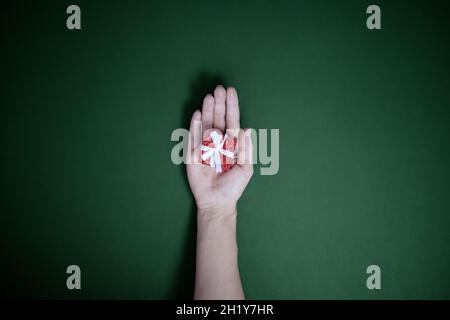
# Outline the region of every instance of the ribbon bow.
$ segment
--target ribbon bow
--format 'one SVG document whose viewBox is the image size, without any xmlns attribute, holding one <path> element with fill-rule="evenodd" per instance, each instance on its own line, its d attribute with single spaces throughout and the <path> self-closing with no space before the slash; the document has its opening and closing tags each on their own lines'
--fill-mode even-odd
<svg viewBox="0 0 450 320">
<path fill-rule="evenodd" d="M 210 167 L 215 168 L 218 173 L 222 171 L 222 166 L 220 153 L 229 158 L 234 158 L 234 153 L 230 151 L 223 149 L 223 146 L 227 138 L 227 134 L 224 135 L 222 140 L 222 135 L 215 131 L 210 132 L 210 136 L 214 144 L 213 148 L 205 145 L 201 145 L 201 150 L 206 152 L 201 155 L 202 160 L 206 160 L 210 157 Z"/>
</svg>

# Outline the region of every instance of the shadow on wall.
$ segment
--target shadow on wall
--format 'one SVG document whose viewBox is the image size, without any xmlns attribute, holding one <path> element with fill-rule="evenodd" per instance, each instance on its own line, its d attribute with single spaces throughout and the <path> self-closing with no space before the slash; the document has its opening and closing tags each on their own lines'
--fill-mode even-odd
<svg viewBox="0 0 450 320">
<path fill-rule="evenodd" d="M 194 292 L 195 272 L 196 244 L 196 206 L 193 198 L 192 198 L 189 215 L 187 229 L 185 233 L 182 254 L 177 267 L 177 271 L 174 277 L 174 282 L 169 292 L 169 299 L 193 299 Z M 208 93 L 212 94 L 216 86 L 220 84 L 225 86 L 224 78 L 219 75 L 210 74 L 206 72 L 201 72 L 190 84 L 190 89 L 189 98 L 181 108 L 180 127 L 188 129 L 193 112 L 197 109 L 201 110 L 203 98 Z M 186 174 L 185 166 L 179 166 L 180 172 L 184 178 L 185 185 L 189 190 L 189 186 Z"/>
</svg>

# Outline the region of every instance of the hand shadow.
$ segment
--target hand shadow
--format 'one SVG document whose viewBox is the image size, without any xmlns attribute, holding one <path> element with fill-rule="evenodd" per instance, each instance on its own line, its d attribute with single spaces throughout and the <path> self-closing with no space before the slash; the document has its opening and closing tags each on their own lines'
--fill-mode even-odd
<svg viewBox="0 0 450 320">
<path fill-rule="evenodd" d="M 185 235 L 185 240 L 183 244 L 182 256 L 179 261 L 173 285 L 169 292 L 169 299 L 193 299 L 194 292 L 195 276 L 196 246 L 196 208 L 194 199 L 192 198 L 189 215 L 188 226 Z M 212 94 L 216 86 L 220 84 L 225 86 L 223 76 L 210 74 L 206 72 L 202 72 L 190 83 L 190 97 L 183 106 L 180 121 L 180 127 L 188 129 L 190 124 L 191 116 L 196 109 L 201 110 L 203 98 L 208 93 Z M 190 189 L 187 178 L 185 165 L 181 165 L 180 171 L 184 178 L 186 188 Z"/>
</svg>

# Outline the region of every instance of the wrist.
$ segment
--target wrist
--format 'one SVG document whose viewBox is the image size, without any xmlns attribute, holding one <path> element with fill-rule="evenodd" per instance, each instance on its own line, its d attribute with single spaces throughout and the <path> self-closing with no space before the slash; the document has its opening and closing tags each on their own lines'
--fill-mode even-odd
<svg viewBox="0 0 450 320">
<path fill-rule="evenodd" d="M 207 205 L 197 205 L 197 215 L 198 221 L 209 220 L 219 218 L 236 217 L 237 213 L 236 204 L 232 203 L 230 204 Z"/>
<path fill-rule="evenodd" d="M 236 250 L 237 248 L 236 240 L 237 220 L 237 212 L 235 206 L 214 206 L 212 207 L 203 207 L 198 209 L 197 220 L 197 248 L 214 247 L 229 250 Z"/>
</svg>

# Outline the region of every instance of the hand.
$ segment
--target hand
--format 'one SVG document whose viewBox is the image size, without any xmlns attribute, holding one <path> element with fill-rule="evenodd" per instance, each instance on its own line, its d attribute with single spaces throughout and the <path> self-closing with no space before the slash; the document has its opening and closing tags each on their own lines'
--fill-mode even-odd
<svg viewBox="0 0 450 320">
<path fill-rule="evenodd" d="M 250 136 L 250 130 L 240 130 L 239 109 L 237 91 L 231 87 L 226 90 L 221 86 L 217 86 L 214 92 L 214 96 L 210 94 L 206 95 L 203 101 L 202 111 L 195 111 L 191 120 L 188 151 L 191 152 L 191 161 L 187 161 L 187 174 L 190 186 L 196 201 L 199 213 L 206 212 L 236 213 L 236 204 L 248 183 L 253 173 L 252 150 L 252 144 Z M 214 168 L 201 164 L 201 153 L 200 148 L 202 137 L 199 137 L 200 131 L 204 132 L 212 128 L 219 129 L 231 136 L 237 136 L 237 150 L 238 154 L 237 163 L 228 172 L 217 173 Z"/>
</svg>

